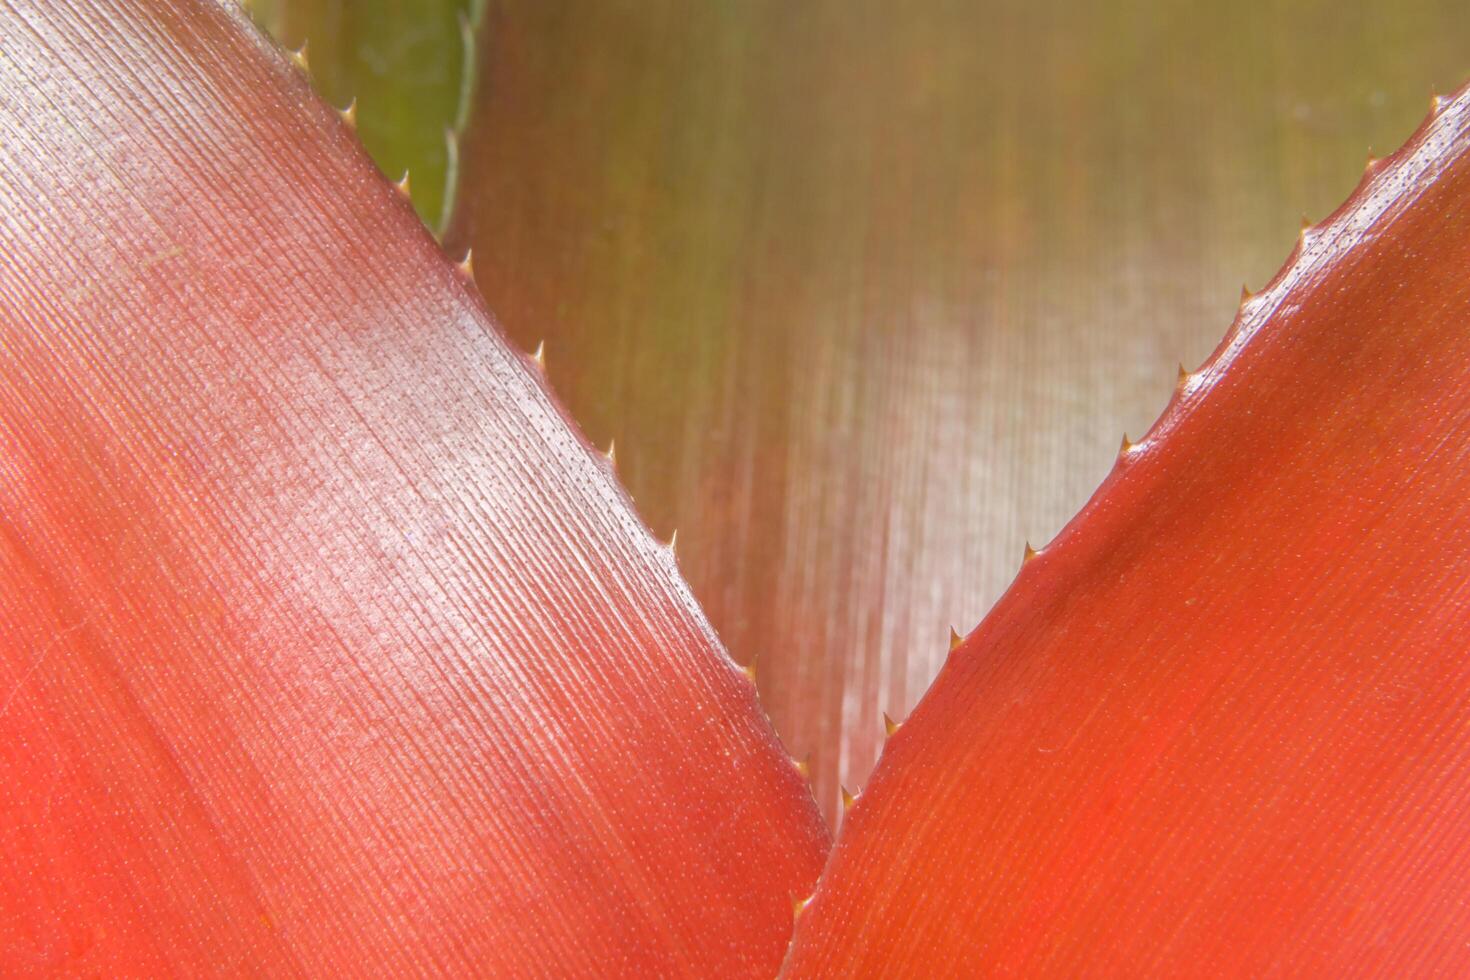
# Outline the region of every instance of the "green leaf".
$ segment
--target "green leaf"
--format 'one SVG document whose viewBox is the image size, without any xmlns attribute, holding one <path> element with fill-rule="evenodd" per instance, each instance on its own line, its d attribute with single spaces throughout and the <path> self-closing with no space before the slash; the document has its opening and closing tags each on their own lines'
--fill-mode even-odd
<svg viewBox="0 0 1470 980">
<path fill-rule="evenodd" d="M 386 176 L 395 181 L 410 172 L 414 208 L 432 229 L 441 225 L 455 175 L 459 132 L 474 83 L 474 43 L 484 0 L 244 0 L 253 18 L 292 51 L 305 50 L 314 86 L 330 102 L 342 108 L 356 99 L 357 126 L 363 142 Z"/>
</svg>

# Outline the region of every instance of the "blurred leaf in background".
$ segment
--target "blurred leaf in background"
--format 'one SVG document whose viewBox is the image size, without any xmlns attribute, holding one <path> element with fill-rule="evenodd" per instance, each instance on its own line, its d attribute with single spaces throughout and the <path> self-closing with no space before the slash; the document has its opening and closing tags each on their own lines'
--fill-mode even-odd
<svg viewBox="0 0 1470 980">
<path fill-rule="evenodd" d="M 1456 86 L 1470 68 L 1470 10 L 1454 2 L 1187 5 L 843 0 L 714 4 L 682 0 L 499 0 L 485 14 L 478 31 L 476 93 L 462 147 L 457 212 L 445 239 L 452 253 L 472 245 L 479 285 L 507 331 L 527 350 L 545 339 L 552 385 L 594 441 L 616 440 L 623 479 L 657 532 L 679 531 L 681 567 L 736 659 L 758 662 L 763 700 L 793 753 L 809 757 L 819 801 L 835 815 L 842 785 L 862 783 L 883 740 L 882 711 L 901 717 L 945 660 L 949 626 L 972 627 L 1011 581 L 1027 541 L 1041 547 L 1074 513 L 1109 469 L 1123 433 L 1140 434 L 1168 400 L 1178 363 L 1199 364 L 1230 324 L 1242 282 L 1264 284 L 1292 249 L 1299 214 L 1321 219 L 1356 185 L 1368 152 L 1397 146 L 1425 115 L 1431 92 Z M 364 138 L 377 153 L 368 117 L 380 98 L 429 131 L 391 87 L 453 70 L 450 40 L 406 44 L 430 19 L 423 8 L 275 0 L 292 24 L 318 24 L 310 44 L 344 53 L 361 83 Z M 387 48 L 427 59 L 418 69 L 372 73 Z"/>
<path fill-rule="evenodd" d="M 357 100 L 357 124 L 361 139 L 384 173 L 395 181 L 409 170 L 415 208 L 429 227 L 439 229 L 444 215 L 446 181 L 453 181 L 458 132 L 473 83 L 473 50 L 475 28 L 484 4 L 481 0 L 243 0 L 253 19 L 293 52 L 306 44 L 312 82 L 328 101 L 342 108 Z"/>
</svg>

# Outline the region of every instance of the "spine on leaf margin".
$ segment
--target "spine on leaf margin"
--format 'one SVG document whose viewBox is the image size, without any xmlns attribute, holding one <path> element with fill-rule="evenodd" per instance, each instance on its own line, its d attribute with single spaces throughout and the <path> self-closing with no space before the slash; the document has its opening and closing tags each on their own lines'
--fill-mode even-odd
<svg viewBox="0 0 1470 980">
<path fill-rule="evenodd" d="M 647 534 L 603 457 L 571 426 L 527 356 L 510 350 L 474 292 L 328 107 L 231 6 L 181 0 L 0 1 L 0 213 L 0 701 L 0 822 L 7 836 L 0 876 L 0 961 L 17 971 L 122 974 L 273 972 L 501 973 L 770 974 L 790 933 L 789 893 L 809 890 L 828 843 L 827 831 L 741 673 L 721 648 L 665 550 Z"/>
</svg>

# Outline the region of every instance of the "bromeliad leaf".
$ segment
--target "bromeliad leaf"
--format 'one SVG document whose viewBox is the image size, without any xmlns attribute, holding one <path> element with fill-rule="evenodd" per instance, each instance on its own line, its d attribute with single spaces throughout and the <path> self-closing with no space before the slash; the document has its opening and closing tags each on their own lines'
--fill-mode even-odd
<svg viewBox="0 0 1470 980">
<path fill-rule="evenodd" d="M 326 104 L 231 5 L 176 0 L 0 0 L 0 709 L 0 961 L 22 974 L 406 973 L 770 975 L 790 934 L 790 897 L 811 887 L 828 840 L 807 788 L 691 598 L 668 551 L 639 524 L 605 460 L 570 427 L 529 358 L 508 348 L 472 290 Z"/>
</svg>

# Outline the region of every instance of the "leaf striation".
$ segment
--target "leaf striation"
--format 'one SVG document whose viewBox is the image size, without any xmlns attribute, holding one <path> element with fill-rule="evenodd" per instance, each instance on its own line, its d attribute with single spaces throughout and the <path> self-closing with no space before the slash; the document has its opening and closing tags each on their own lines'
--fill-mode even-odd
<svg viewBox="0 0 1470 980">
<path fill-rule="evenodd" d="M 0 0 L 0 959 L 7 971 L 124 975 L 272 974 L 771 975 L 790 936 L 792 897 L 810 890 L 829 841 L 805 783 L 760 712 L 751 685 L 722 650 L 664 549 L 637 520 L 605 459 L 571 428 L 527 356 L 509 349 L 466 280 L 296 69 L 230 5 L 172 0 Z"/>
</svg>

